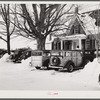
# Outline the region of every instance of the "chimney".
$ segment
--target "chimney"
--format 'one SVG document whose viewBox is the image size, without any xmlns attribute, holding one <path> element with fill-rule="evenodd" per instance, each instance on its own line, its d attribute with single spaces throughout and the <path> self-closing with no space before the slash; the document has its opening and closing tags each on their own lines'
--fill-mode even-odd
<svg viewBox="0 0 100 100">
<path fill-rule="evenodd" d="M 76 5 L 75 10 L 75 14 L 78 14 L 78 7 Z"/>
</svg>

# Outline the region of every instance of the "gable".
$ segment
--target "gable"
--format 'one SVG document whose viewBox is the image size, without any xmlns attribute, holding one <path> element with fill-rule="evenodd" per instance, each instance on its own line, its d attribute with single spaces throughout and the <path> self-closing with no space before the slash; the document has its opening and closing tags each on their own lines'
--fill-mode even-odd
<svg viewBox="0 0 100 100">
<path fill-rule="evenodd" d="M 79 24 L 83 22 L 79 22 L 79 20 L 80 19 L 76 18 L 72 26 L 71 27 L 69 35 L 84 34 L 86 34 L 82 26 L 82 24 Z"/>
</svg>

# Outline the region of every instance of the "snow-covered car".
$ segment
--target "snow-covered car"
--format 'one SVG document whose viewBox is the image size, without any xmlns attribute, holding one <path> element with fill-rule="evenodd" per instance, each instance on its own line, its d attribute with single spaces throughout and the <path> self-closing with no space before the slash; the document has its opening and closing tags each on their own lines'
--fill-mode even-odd
<svg viewBox="0 0 100 100">
<path fill-rule="evenodd" d="M 0 59 L 6 52 L 7 54 L 7 50 L 3 49 L 0 49 Z"/>
<path fill-rule="evenodd" d="M 43 67 L 47 69 L 48 69 L 50 56 L 50 51 L 48 50 L 33 50 L 32 53 L 31 59 L 32 57 L 31 62 L 32 66 L 33 66 L 37 69 L 39 69 Z"/>
<path fill-rule="evenodd" d="M 11 54 L 11 57 L 10 57 L 13 62 L 16 63 L 21 63 L 22 58 L 23 59 L 26 59 L 31 56 L 31 50 L 29 48 L 29 50 L 25 48 L 20 49 L 16 50 L 12 53 L 14 54 Z"/>
</svg>

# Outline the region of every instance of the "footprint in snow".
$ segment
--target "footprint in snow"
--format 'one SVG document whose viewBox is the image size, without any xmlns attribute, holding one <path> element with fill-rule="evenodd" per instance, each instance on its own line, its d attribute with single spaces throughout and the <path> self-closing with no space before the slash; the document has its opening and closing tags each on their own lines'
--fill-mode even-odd
<svg viewBox="0 0 100 100">
<path fill-rule="evenodd" d="M 52 72 L 51 75 L 55 75 L 55 72 Z"/>
</svg>

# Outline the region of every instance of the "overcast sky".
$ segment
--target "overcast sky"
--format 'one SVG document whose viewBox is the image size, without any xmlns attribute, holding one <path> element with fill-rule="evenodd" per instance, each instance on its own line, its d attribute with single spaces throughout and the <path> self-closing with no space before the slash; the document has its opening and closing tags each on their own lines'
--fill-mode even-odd
<svg viewBox="0 0 100 100">
<path fill-rule="evenodd" d="M 79 4 L 80 8 L 79 12 L 82 13 L 80 12 L 85 12 L 90 11 L 96 9 L 100 9 L 100 4 L 99 3 L 95 4 L 90 4 L 92 3 L 88 4 Z"/>
</svg>

